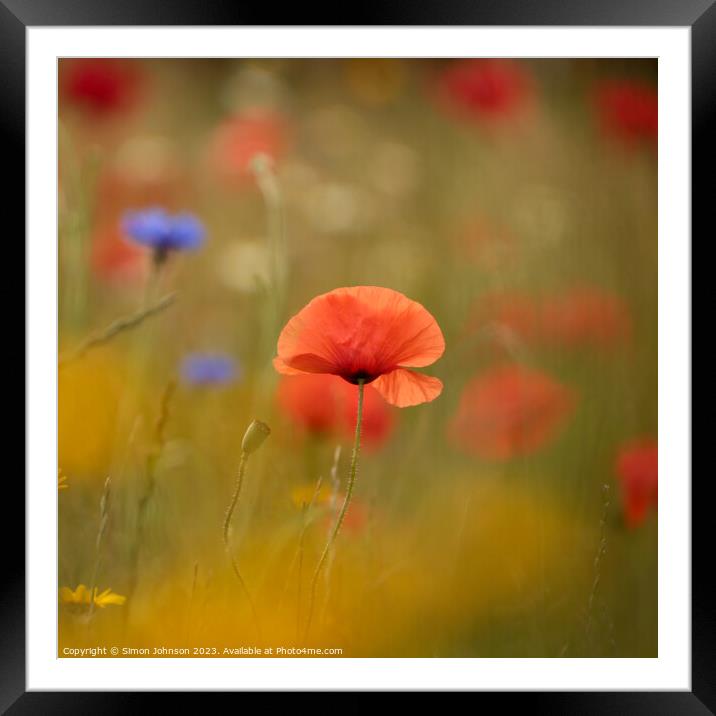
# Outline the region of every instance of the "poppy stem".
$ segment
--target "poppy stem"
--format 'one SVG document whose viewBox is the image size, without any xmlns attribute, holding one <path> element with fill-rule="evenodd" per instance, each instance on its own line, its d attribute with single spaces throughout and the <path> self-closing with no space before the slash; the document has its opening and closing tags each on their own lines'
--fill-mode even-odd
<svg viewBox="0 0 716 716">
<path fill-rule="evenodd" d="M 591 590 L 588 597 L 586 612 L 586 620 L 585 631 L 589 646 L 592 646 L 593 629 L 593 609 L 601 578 L 601 568 L 603 560 L 607 550 L 607 541 L 608 521 L 610 502 L 609 485 L 605 483 L 602 487 L 602 497 L 603 501 L 602 510 L 600 521 L 600 540 L 593 564 L 594 570 L 594 576 Z"/>
<path fill-rule="evenodd" d="M 347 512 L 352 495 L 356 476 L 358 458 L 360 450 L 362 420 L 364 396 L 364 379 L 358 379 L 358 401 L 356 423 L 349 476 L 344 502 L 338 515 L 332 531 L 318 563 L 312 579 L 309 607 L 306 626 L 304 634 L 304 643 L 307 639 L 309 634 L 314 608 L 317 586 L 319 578 L 327 560 L 328 556 L 339 533 Z"/>
<path fill-rule="evenodd" d="M 260 639 L 261 635 L 260 623 L 257 611 L 251 595 L 239 569 L 238 564 L 231 551 L 229 533 L 232 517 L 239 499 L 242 488 L 249 453 L 245 450 L 242 450 L 240 457 L 238 472 L 233 495 L 225 516 L 222 533 L 225 550 L 230 561 L 234 573 L 249 604 L 256 626 L 257 631 Z"/>
</svg>

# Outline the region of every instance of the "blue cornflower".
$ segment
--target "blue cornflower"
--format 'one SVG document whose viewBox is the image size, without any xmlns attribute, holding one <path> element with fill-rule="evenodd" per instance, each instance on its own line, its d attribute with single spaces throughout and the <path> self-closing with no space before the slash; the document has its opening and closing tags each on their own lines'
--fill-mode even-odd
<svg viewBox="0 0 716 716">
<path fill-rule="evenodd" d="M 137 243 L 153 249 L 156 255 L 164 257 L 169 252 L 175 250 L 194 250 L 199 248 L 205 240 L 206 231 L 201 221 L 194 215 L 187 213 L 182 213 L 173 215 L 161 208 L 152 208 L 140 211 L 130 211 L 125 214 L 122 221 L 122 227 L 127 236 Z"/>
<path fill-rule="evenodd" d="M 235 360 L 228 355 L 220 354 L 192 353 L 186 356 L 183 360 L 181 366 L 181 374 L 184 382 L 194 385 L 217 385 L 229 383 L 239 377 L 239 369 Z"/>
</svg>

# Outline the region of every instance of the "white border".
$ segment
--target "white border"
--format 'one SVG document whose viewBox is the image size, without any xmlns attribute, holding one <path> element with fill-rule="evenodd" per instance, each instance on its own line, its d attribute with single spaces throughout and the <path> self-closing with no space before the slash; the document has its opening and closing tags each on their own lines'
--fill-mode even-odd
<svg viewBox="0 0 716 716">
<path fill-rule="evenodd" d="M 27 66 L 27 315 L 28 397 L 27 450 L 27 686 L 28 690 L 255 689 L 519 689 L 540 690 L 563 689 L 690 689 L 690 158 L 690 28 L 131 28 L 27 28 Z M 58 56 L 237 56 L 400 56 L 659 57 L 659 461 L 661 474 L 659 528 L 659 658 L 649 659 L 353 659 L 256 659 L 56 659 L 56 489 L 56 322 L 57 294 L 56 249 L 56 61 Z"/>
</svg>

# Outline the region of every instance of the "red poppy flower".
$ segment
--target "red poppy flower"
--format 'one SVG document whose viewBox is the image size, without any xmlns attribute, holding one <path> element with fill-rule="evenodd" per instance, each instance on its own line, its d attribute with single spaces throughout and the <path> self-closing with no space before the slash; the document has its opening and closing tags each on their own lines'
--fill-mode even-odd
<svg viewBox="0 0 716 716">
<path fill-rule="evenodd" d="M 532 453 L 543 446 L 556 436 L 573 410 L 575 400 L 572 391 L 542 373 L 515 365 L 504 365 L 474 379 L 467 385 L 462 395 L 456 415 L 449 428 L 452 439 L 464 450 L 484 458 L 499 460 Z"/>
<path fill-rule="evenodd" d="M 87 58 L 89 59 L 66 60 L 61 63 L 60 87 L 63 99 L 94 114 L 105 115 L 130 108 L 138 98 L 142 81 L 142 77 L 135 62 L 116 59 Z"/>
<path fill-rule="evenodd" d="M 289 143 L 288 125 L 285 119 L 277 113 L 266 111 L 257 111 L 231 117 L 218 127 L 210 144 L 210 161 L 215 168 L 226 180 L 241 184 L 251 181 L 252 176 L 250 163 L 257 154 L 264 154 L 277 161 L 286 153 Z"/>
<path fill-rule="evenodd" d="M 600 83 L 594 93 L 595 102 L 602 128 L 606 135 L 626 145 L 631 146 L 643 141 L 656 146 L 658 135 L 658 95 L 656 90 L 651 84 L 627 80 L 613 80 Z"/>
<path fill-rule="evenodd" d="M 620 451 L 617 458 L 616 469 L 621 484 L 625 521 L 630 528 L 636 527 L 643 523 L 650 509 L 657 509 L 658 499 L 658 446 L 655 440 L 647 438 L 627 444 Z"/>
<path fill-rule="evenodd" d="M 520 114 L 529 105 L 532 95 L 532 83 L 530 75 L 518 61 L 506 59 L 469 59 L 454 62 L 444 72 L 440 79 L 440 92 L 447 106 L 468 119 L 480 121 L 497 121 Z"/>
<path fill-rule="evenodd" d="M 531 342 L 538 339 L 540 331 L 540 311 L 535 298 L 526 294 L 514 292 L 486 293 L 476 305 L 468 322 L 467 331 L 472 334 L 487 328 L 498 328 L 503 331 L 508 331 L 522 340 Z"/>
<path fill-rule="evenodd" d="M 619 297 L 596 288 L 586 286 L 574 288 L 559 295 L 547 297 L 542 304 L 541 329 L 542 337 L 545 342 L 572 346 L 595 347 L 606 347 L 622 341 L 629 336 L 631 328 L 627 309 Z"/>
<path fill-rule="evenodd" d="M 574 348 L 608 348 L 627 340 L 631 334 L 631 323 L 628 309 L 622 300 L 616 295 L 593 286 L 577 286 L 559 293 L 541 296 L 510 292 L 489 294 L 481 299 L 468 324 L 468 332 L 474 332 L 488 326 L 505 329 L 527 343 L 548 346 L 564 346 Z"/>
<path fill-rule="evenodd" d="M 349 439 L 353 436 L 357 411 L 357 391 L 348 383 L 336 376 L 321 374 L 304 374 L 283 377 L 278 387 L 278 402 L 281 407 L 295 423 L 308 432 L 320 435 L 340 436 Z M 394 426 L 394 414 L 388 405 L 372 386 L 366 386 L 364 400 L 362 423 L 362 436 L 366 447 L 379 447 L 390 435 Z"/>
<path fill-rule="evenodd" d="M 135 283 L 144 278 L 147 268 L 147 261 L 146 252 L 137 246 L 128 242 L 124 238 L 117 222 L 113 222 L 110 226 L 100 226 L 93 237 L 91 256 L 91 265 L 96 275 L 104 281 L 122 283 Z"/>
<path fill-rule="evenodd" d="M 516 249 L 514 239 L 511 234 L 502 227 L 492 225 L 481 216 L 471 221 L 460 230 L 456 236 L 457 247 L 461 254 L 471 262 L 484 269 L 496 269 L 507 264 L 515 257 Z"/>
<path fill-rule="evenodd" d="M 288 322 L 280 334 L 274 366 L 278 372 L 290 375 L 305 373 L 325 373 L 339 376 L 351 384 L 370 383 L 390 403 L 400 408 L 434 400 L 442 392 L 442 382 L 438 379 L 407 369 L 431 365 L 443 354 L 445 346 L 443 335 L 433 316 L 420 304 L 391 289 L 367 286 L 336 289 L 315 298 Z"/>
</svg>

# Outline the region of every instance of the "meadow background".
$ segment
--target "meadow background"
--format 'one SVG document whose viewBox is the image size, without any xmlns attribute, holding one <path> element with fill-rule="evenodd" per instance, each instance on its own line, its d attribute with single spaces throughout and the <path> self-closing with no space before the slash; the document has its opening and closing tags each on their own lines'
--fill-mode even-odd
<svg viewBox="0 0 716 716">
<path fill-rule="evenodd" d="M 546 60 L 467 64 L 458 60 L 64 60 L 59 63 L 59 649 L 99 645 L 217 649 L 255 646 L 341 648 L 343 656 L 488 657 L 657 656 L 657 552 L 655 443 L 657 431 L 657 250 L 656 61 Z M 352 439 L 346 405 L 327 387 L 288 388 L 271 365 L 280 328 L 312 298 L 339 286 L 389 286 L 426 306 L 446 336 L 446 354 L 428 370 L 445 384 L 436 401 L 403 410 L 378 404 L 359 464 L 354 503 L 322 577 L 311 632 L 303 638 L 309 583 L 345 484 Z M 153 207 L 194 214 L 206 229 L 206 240 L 197 251 L 173 251 L 155 272 L 150 252 L 122 229 L 126 213 Z M 255 417 L 271 426 L 271 435 L 251 459 L 231 531 L 232 550 L 256 605 L 258 624 L 231 569 L 220 535 L 246 428 Z M 192 370 L 207 354 L 224 361 L 218 373 Z"/>
</svg>

